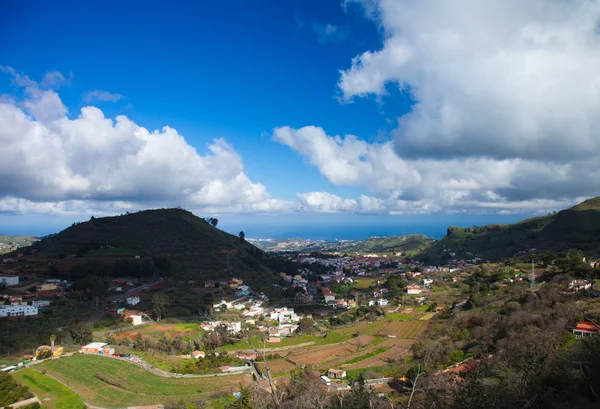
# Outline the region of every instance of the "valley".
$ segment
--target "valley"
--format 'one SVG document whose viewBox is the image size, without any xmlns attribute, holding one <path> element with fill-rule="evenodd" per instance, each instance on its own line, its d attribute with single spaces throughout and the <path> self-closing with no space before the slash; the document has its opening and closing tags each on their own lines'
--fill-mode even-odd
<svg viewBox="0 0 600 409">
<path fill-rule="evenodd" d="M 496 235 L 509 230 L 520 231 L 534 222 L 477 230 L 449 228 L 449 236 L 435 242 L 423 236 L 376 238 L 318 250 L 299 240 L 305 250 L 290 250 L 288 242 L 265 253 L 243 239 L 223 233 L 206 221 L 179 209 L 151 211 L 91 220 L 8 254 L 1 265 L 6 278 L 18 277 L 4 288 L 6 319 L 0 318 L 1 366 L 51 407 L 75 407 L 81 402 L 105 409 L 139 406 L 166 407 L 235 407 L 244 395 L 256 402 L 273 400 L 277 390 L 295 406 L 293 387 L 314 388 L 314 399 L 335 399 L 341 392 L 382 405 L 404 406 L 417 390 L 415 405 L 426 404 L 433 398 L 455 403 L 464 398 L 448 387 L 459 377 L 470 385 L 470 372 L 496 383 L 495 365 L 506 365 L 518 374 L 520 363 L 501 349 L 518 341 L 527 348 L 529 334 L 548 327 L 547 344 L 553 348 L 579 354 L 582 341 L 575 335 L 581 322 L 595 330 L 600 311 L 595 287 L 600 266 L 593 253 L 572 248 L 560 252 L 543 245 L 552 241 L 544 235 L 555 229 L 563 214 L 546 216 L 535 240 L 539 248 L 505 247 L 496 257 Z M 593 201 L 569 211 L 598 212 Z M 541 367 L 559 365 L 553 354 L 543 357 Z M 443 255 L 444 262 L 436 264 L 428 262 L 436 251 Z M 507 395 L 519 393 L 506 383 Z M 187 239 L 173 237 L 183 231 Z"/>
</svg>

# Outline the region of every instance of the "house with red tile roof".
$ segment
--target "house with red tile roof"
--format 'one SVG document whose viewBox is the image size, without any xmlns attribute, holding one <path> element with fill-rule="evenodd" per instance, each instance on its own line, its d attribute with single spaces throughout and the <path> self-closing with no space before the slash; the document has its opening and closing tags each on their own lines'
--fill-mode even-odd
<svg viewBox="0 0 600 409">
<path fill-rule="evenodd" d="M 585 321 L 577 324 L 575 328 L 572 331 L 575 335 L 581 337 L 593 335 L 600 333 L 600 325 L 589 321 Z"/>
</svg>

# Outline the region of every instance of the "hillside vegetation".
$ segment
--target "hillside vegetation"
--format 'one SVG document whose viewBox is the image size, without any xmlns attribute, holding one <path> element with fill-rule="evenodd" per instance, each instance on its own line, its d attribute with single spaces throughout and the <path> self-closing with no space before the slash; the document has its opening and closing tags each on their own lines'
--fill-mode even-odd
<svg viewBox="0 0 600 409">
<path fill-rule="evenodd" d="M 37 240 L 37 238 L 32 236 L 7 236 L 0 234 L 0 254 L 9 253 L 17 248 L 22 247 L 29 246 Z"/>
<path fill-rule="evenodd" d="M 211 278 L 238 276 L 256 280 L 272 274 L 266 266 L 268 259 L 262 251 L 244 240 L 215 228 L 204 220 L 183 209 L 157 209 L 111 217 L 96 218 L 92 217 L 89 221 L 73 225 L 57 234 L 46 237 L 31 246 L 31 250 L 38 250 L 38 257 L 56 257 L 75 264 L 128 259 L 134 262 L 143 263 L 148 260 L 153 260 L 160 270 L 179 275 L 186 274 L 194 277 Z M 161 260 L 160 266 L 156 259 Z"/>
<path fill-rule="evenodd" d="M 446 236 L 421 253 L 418 258 L 429 263 L 441 263 L 453 257 L 449 253 L 455 253 L 457 258 L 465 258 L 480 257 L 484 259 L 497 260 L 516 255 L 520 251 L 526 251 L 535 247 L 538 251 L 560 252 L 572 248 L 576 248 L 590 255 L 600 255 L 600 197 L 587 200 L 571 208 L 549 215 L 528 219 L 511 225 L 491 225 L 469 228 L 449 227 Z"/>
<path fill-rule="evenodd" d="M 340 249 L 341 250 L 349 252 L 364 252 L 387 253 L 412 253 L 419 252 L 429 247 L 435 240 L 421 234 L 414 234 L 416 235 L 376 237 L 372 237 L 360 242 L 351 244 Z"/>
</svg>

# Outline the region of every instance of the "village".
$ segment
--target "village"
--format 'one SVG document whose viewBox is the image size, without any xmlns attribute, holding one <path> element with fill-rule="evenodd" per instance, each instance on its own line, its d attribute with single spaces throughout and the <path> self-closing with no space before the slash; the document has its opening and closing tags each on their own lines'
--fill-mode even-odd
<svg viewBox="0 0 600 409">
<path fill-rule="evenodd" d="M 498 292 L 522 291 L 530 286 L 531 276 L 526 263 L 509 267 L 488 263 L 477 258 L 469 260 L 452 260 L 445 266 L 428 266 L 402 257 L 370 254 L 350 256 L 299 254 L 294 257 L 298 274 L 279 274 L 277 282 L 272 284 L 280 297 L 269 297 L 238 278 L 179 283 L 161 278 L 142 279 L 127 277 L 111 279 L 107 295 L 95 307 L 89 322 L 92 330 L 88 344 L 55 343 L 56 339 L 65 339 L 61 331 L 33 351 L 0 366 L 0 371 L 9 372 L 62 357 L 72 359 L 73 354 L 115 359 L 134 365 L 153 375 L 163 377 L 199 377 L 214 374 L 253 379 L 267 391 L 297 367 L 309 367 L 319 375 L 322 385 L 332 393 L 349 389 L 357 374 L 367 374 L 366 383 L 382 397 L 406 392 L 408 383 L 405 375 L 397 370 L 394 363 L 411 356 L 411 346 L 431 330 L 433 323 L 466 306 L 470 301 L 465 293 L 477 271 L 494 270 L 502 278 L 493 285 Z M 78 293 L 69 281 L 51 277 L 41 278 L 5 274 L 0 276 L 5 292 L 1 293 L 0 318 L 25 322 L 49 313 L 65 299 L 76 299 Z M 447 368 L 439 370 L 439 376 L 454 382 L 478 364 L 476 357 L 459 355 L 456 362 Z M 570 330 L 578 338 L 600 333 L 600 326 L 594 321 L 582 321 Z M 594 282 L 579 278 L 564 284 L 566 293 L 593 292 Z M 156 314 L 156 294 L 163 294 L 170 299 L 165 312 Z M 180 318 L 194 302 L 203 304 L 196 318 Z M 544 270 L 539 266 L 533 266 L 533 278 L 538 279 Z M 182 284 L 190 296 L 180 297 Z M 593 268 L 599 266 L 597 262 L 585 260 Z M 235 386 L 227 386 L 230 393 L 237 393 Z M 268 373 L 275 375 L 277 379 L 269 379 Z"/>
</svg>

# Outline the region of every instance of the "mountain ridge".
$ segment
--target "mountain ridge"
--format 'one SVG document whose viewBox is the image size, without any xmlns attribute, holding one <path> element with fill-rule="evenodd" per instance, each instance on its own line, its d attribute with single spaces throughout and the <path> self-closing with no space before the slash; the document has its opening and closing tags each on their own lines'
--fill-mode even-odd
<svg viewBox="0 0 600 409">
<path fill-rule="evenodd" d="M 417 255 L 417 259 L 431 263 L 440 264 L 452 258 L 463 258 L 478 257 L 491 260 L 499 260 L 517 255 L 521 252 L 534 248 L 538 251 L 560 252 L 572 248 L 576 248 L 590 255 L 600 255 L 600 197 L 595 197 L 564 210 L 546 215 L 523 220 L 512 224 L 494 224 L 462 228 L 454 226 L 448 226 L 446 236 L 437 241 L 431 246 Z"/>
</svg>

